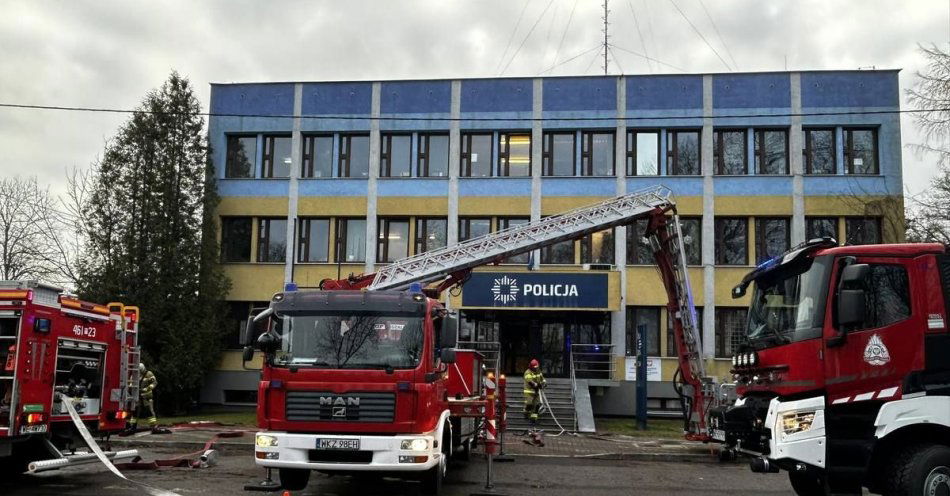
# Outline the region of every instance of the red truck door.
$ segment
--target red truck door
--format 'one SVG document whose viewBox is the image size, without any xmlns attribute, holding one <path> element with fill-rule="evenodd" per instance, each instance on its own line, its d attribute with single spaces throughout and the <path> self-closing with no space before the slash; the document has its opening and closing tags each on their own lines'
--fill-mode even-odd
<svg viewBox="0 0 950 496">
<path fill-rule="evenodd" d="M 826 356 L 825 363 L 826 384 L 829 406 L 871 400 L 887 400 L 897 396 L 902 379 L 920 357 L 923 330 L 927 327 L 924 314 L 912 304 L 915 278 L 913 259 L 897 257 L 858 257 L 855 263 L 869 265 L 864 285 L 866 308 L 864 323 L 853 326 L 841 339 L 834 319 L 837 314 L 837 301 L 832 302 L 836 309 L 826 317 L 825 336 Z M 836 298 L 843 266 L 837 262 L 831 294 Z"/>
</svg>

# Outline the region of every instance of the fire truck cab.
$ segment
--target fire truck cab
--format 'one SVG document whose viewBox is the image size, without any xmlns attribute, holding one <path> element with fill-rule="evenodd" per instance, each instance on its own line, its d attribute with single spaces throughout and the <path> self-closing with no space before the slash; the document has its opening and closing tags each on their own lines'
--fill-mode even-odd
<svg viewBox="0 0 950 496">
<path fill-rule="evenodd" d="M 950 483 L 950 331 L 947 312 L 950 299 L 950 256 L 942 244 L 915 244 L 840 246 L 832 239 L 810 241 L 754 269 L 733 291 L 733 297 L 741 297 L 753 285 L 746 334 L 732 365 L 740 399 L 733 406 L 713 408 L 709 421 L 711 436 L 738 451 L 752 456 L 752 470 L 763 472 L 787 471 L 797 494 L 860 494 L 863 486 L 884 494 L 948 494 Z"/>
<path fill-rule="evenodd" d="M 71 448 L 78 437 L 75 426 L 63 402 L 62 394 L 72 398 L 79 417 L 91 432 L 104 436 L 125 429 L 126 419 L 136 406 L 137 397 L 139 352 L 137 342 L 138 309 L 117 303 L 102 305 L 85 302 L 64 293 L 62 289 L 33 281 L 0 281 L 0 437 L 0 465 L 20 473 L 33 461 L 60 457 L 61 451 Z"/>
</svg>

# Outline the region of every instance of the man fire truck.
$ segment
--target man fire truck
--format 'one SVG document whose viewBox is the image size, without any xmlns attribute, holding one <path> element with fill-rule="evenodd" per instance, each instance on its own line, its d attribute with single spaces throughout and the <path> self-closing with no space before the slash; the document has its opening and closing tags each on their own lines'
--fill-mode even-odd
<svg viewBox="0 0 950 496">
<path fill-rule="evenodd" d="M 450 454 L 470 447 L 471 426 L 464 427 L 451 398 L 477 394 L 476 388 L 451 384 L 461 363 L 454 363 L 458 323 L 438 299 L 442 291 L 463 283 L 474 268 L 648 217 L 658 265 L 670 298 L 670 309 L 676 320 L 675 332 L 688 402 L 696 407 L 686 420 L 698 437 L 705 437 L 705 390 L 692 302 L 685 266 L 685 256 L 670 190 L 660 186 L 583 208 L 396 261 L 371 274 L 322 282 L 320 291 L 286 291 L 275 294 L 268 308 L 254 319 L 269 321 L 265 332 L 257 339 L 257 347 L 265 353 L 258 395 L 258 425 L 255 460 L 259 466 L 279 469 L 280 483 L 286 489 L 303 489 L 312 470 L 334 473 L 363 473 L 371 471 L 381 475 L 421 476 L 431 492 L 439 492 Z M 249 320 L 245 338 L 248 342 L 254 324 Z M 245 348 L 245 362 L 253 356 L 254 348 Z M 474 360 L 462 366 L 470 376 Z M 493 419 L 485 422 L 493 430 Z M 435 284 L 423 290 L 422 284 Z"/>
<path fill-rule="evenodd" d="M 85 302 L 65 294 L 62 289 L 32 281 L 0 281 L 0 363 L 4 364 L 0 377 L 0 464 L 4 470 L 19 473 L 29 469 L 34 472 L 75 464 L 96 462 L 96 456 L 89 454 L 65 456 L 63 452 L 72 450 L 80 436 L 64 402 L 71 401 L 79 420 L 92 432 L 105 435 L 122 431 L 129 413 L 134 410 L 137 399 L 139 350 L 137 342 L 138 308 L 111 302 L 108 306 Z M 135 450 L 120 452 L 108 452 L 107 456 L 113 459 L 136 457 Z"/>
</svg>

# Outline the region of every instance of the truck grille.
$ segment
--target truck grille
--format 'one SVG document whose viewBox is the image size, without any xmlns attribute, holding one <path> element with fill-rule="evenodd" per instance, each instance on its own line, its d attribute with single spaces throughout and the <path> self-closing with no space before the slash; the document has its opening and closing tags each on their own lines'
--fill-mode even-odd
<svg viewBox="0 0 950 496">
<path fill-rule="evenodd" d="M 395 403 L 395 394 L 390 392 L 358 392 L 339 394 L 327 392 L 311 391 L 287 391 L 285 404 L 287 420 L 292 421 L 327 421 L 370 422 L 390 422 L 394 421 Z"/>
</svg>

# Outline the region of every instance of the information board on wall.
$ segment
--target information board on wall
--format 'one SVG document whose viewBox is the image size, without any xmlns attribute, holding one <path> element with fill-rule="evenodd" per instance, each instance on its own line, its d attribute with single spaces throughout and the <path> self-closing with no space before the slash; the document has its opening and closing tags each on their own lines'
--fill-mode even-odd
<svg viewBox="0 0 950 496">
<path fill-rule="evenodd" d="M 647 382 L 658 382 L 662 380 L 662 360 L 658 357 L 647 357 Z M 625 357 L 625 381 L 636 381 L 636 357 Z"/>
</svg>

